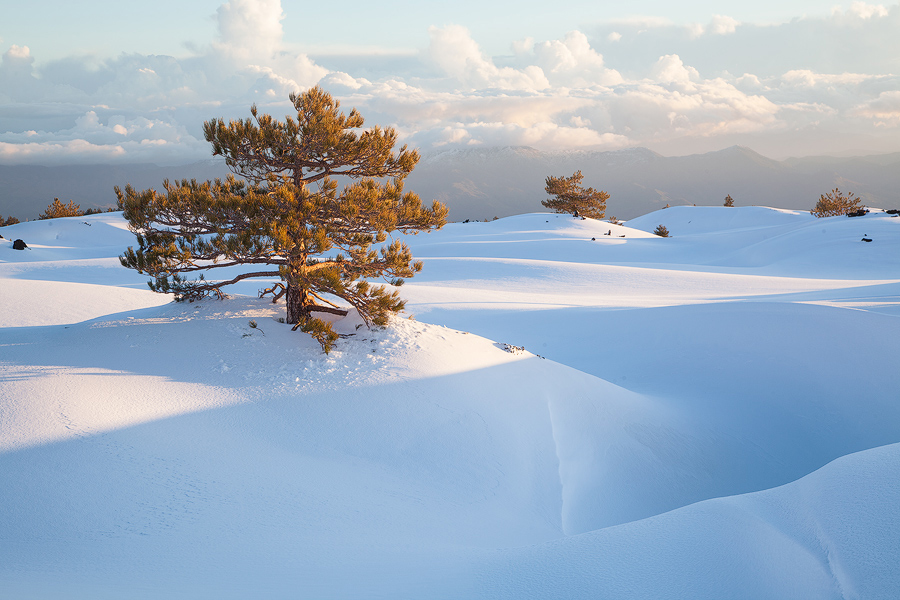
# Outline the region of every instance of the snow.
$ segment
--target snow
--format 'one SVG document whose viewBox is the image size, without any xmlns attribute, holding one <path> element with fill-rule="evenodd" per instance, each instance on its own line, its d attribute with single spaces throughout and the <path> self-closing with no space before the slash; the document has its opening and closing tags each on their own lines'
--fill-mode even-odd
<svg viewBox="0 0 900 600">
<path fill-rule="evenodd" d="M 355 315 L 335 321 L 344 337 L 329 356 L 312 339 L 279 322 L 285 308 L 255 296 L 260 283 L 242 282 L 230 300 L 177 303 L 146 288 L 145 278 L 119 266 L 117 256 L 134 241 L 119 213 L 24 223 L 0 230 L 0 413 L 0 598 L 524 598 L 891 598 L 900 590 L 900 394 L 900 219 L 875 210 L 865 217 L 816 219 L 807 213 L 756 207 L 672 207 L 618 225 L 551 214 L 520 215 L 486 223 L 457 223 L 407 240 L 426 268 L 401 288 L 408 309 L 386 329 L 368 330 Z M 29 250 L 12 250 L 15 238 L 26 240 Z M 664 223 L 672 238 L 649 233 Z"/>
</svg>

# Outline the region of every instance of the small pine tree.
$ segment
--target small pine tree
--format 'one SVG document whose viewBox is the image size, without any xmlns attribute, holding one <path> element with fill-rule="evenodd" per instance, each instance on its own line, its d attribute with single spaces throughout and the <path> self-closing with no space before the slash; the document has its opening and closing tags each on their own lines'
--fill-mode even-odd
<svg viewBox="0 0 900 600">
<path fill-rule="evenodd" d="M 727 195 L 725 198 L 724 202 L 724 206 L 727 207 L 734 207 L 734 202 L 731 196 Z"/>
<path fill-rule="evenodd" d="M 656 235 L 662 237 L 669 237 L 669 232 L 667 228 L 663 225 L 661 224 L 652 232 Z"/>
<path fill-rule="evenodd" d="M 8 217 L 4 220 L 0 215 L 0 226 L 7 226 L 16 224 L 20 222 L 18 218 L 11 216 Z"/>
<path fill-rule="evenodd" d="M 82 216 L 84 214 L 80 209 L 80 205 L 75 205 L 73 200 L 67 204 L 63 204 L 58 198 L 54 198 L 54 201 L 48 206 L 44 212 L 39 215 L 40 220 L 68 217 Z"/>
<path fill-rule="evenodd" d="M 559 177 L 548 176 L 545 180 L 545 192 L 554 197 L 540 202 L 543 206 L 559 213 L 568 213 L 573 215 L 596 219 L 603 219 L 605 214 L 606 202 L 611 195 L 603 191 L 597 191 L 592 188 L 585 189 L 580 185 L 584 177 L 579 169 L 570 177 L 563 176 Z"/>
<path fill-rule="evenodd" d="M 405 306 L 397 292 L 369 283 L 366 279 L 381 278 L 396 286 L 422 269 L 422 263 L 413 261 L 409 248 L 399 239 L 387 242 L 392 232 L 415 233 L 444 226 L 448 209 L 436 201 L 427 209 L 415 193 L 403 190 L 403 182 L 420 157 L 404 145 L 396 155 L 393 150 L 397 135 L 393 129 L 363 128 L 363 118 L 353 109 L 348 116 L 339 110 L 340 103 L 318 86 L 302 94 L 289 96 L 298 117 L 280 122 L 251 108 L 252 119 L 224 122 L 221 118 L 205 122 L 204 131 L 215 155 L 224 156 L 230 169 L 247 181 L 230 176 L 226 181 L 164 183 L 165 193 L 116 188 L 119 206 L 138 240 L 138 249 L 128 248 L 120 260 L 123 265 L 154 277 L 149 286 L 155 291 L 175 293 L 177 300 L 210 296 L 223 297 L 222 287 L 252 277 L 280 277 L 282 282 L 263 292 L 286 298 L 287 322 L 315 337 L 327 353 L 338 337 L 328 322 L 313 317 L 313 313 L 347 314 L 332 300 L 341 299 L 357 310 L 366 323 L 385 326 L 389 316 Z M 251 264 L 255 270 L 236 275 L 230 280 L 188 279 L 182 274 Z M 356 179 L 339 191 L 334 175 Z"/>
<path fill-rule="evenodd" d="M 815 216 L 820 218 L 825 217 L 845 215 L 849 213 L 865 207 L 861 203 L 860 198 L 851 193 L 843 195 L 837 187 L 826 194 L 821 195 L 819 200 L 811 212 Z"/>
</svg>

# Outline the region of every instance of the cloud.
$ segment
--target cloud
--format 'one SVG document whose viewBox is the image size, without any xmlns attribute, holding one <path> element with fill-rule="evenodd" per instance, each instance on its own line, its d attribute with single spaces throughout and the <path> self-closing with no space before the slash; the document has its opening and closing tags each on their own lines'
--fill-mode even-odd
<svg viewBox="0 0 900 600">
<path fill-rule="evenodd" d="M 863 118 L 872 120 L 874 125 L 880 127 L 900 127 L 900 91 L 891 91 L 881 92 L 878 97 L 871 100 L 857 107 L 854 112 L 859 116 Z"/>
<path fill-rule="evenodd" d="M 735 19 L 731 17 L 722 15 L 715 15 L 712 20 L 709 29 L 714 35 L 725 35 L 732 34 L 736 31 L 737 27 L 740 23 Z"/>
<path fill-rule="evenodd" d="M 471 37 L 467 29 L 458 25 L 451 25 L 441 28 L 429 27 L 430 44 L 424 53 L 424 59 L 433 65 L 442 73 L 469 89 L 486 88 L 509 90 L 545 90 L 550 85 L 542 70 L 534 65 L 520 70 L 509 67 L 498 67 L 487 57 L 483 54 L 478 45 Z"/>
<path fill-rule="evenodd" d="M 586 35 L 579 31 L 571 31 L 561 40 L 546 41 L 534 45 L 532 49 L 535 64 L 540 67 L 554 85 L 570 87 L 589 87 L 593 85 L 608 86 L 623 83 L 623 77 L 616 71 L 605 67 L 603 57 L 590 46 Z"/>
<path fill-rule="evenodd" d="M 820 73 L 856 73 L 873 74 L 900 73 L 900 2 L 888 5 L 854 2 L 846 10 L 838 8 L 832 14 L 822 17 L 799 17 L 783 23 L 764 24 L 740 22 L 730 16 L 716 15 L 706 24 L 683 25 L 662 21 L 612 21 L 598 24 L 585 32 L 596 50 L 604 54 L 607 64 L 626 74 L 641 75 L 653 60 L 665 54 L 676 54 L 702 73 L 752 73 L 760 77 L 777 76 L 791 70 L 805 69 Z M 618 34 L 615 42 L 609 38 L 612 33 Z"/>
<path fill-rule="evenodd" d="M 888 9 L 883 5 L 874 5 L 859 1 L 855 1 L 851 5 L 849 10 L 845 13 L 838 7 L 833 8 L 833 15 L 839 18 L 844 16 L 866 20 L 867 19 L 887 17 L 889 13 Z"/>
<path fill-rule="evenodd" d="M 666 55 L 659 58 L 651 70 L 650 74 L 651 78 L 660 83 L 671 83 L 690 84 L 690 81 L 699 81 L 699 72 L 695 69 L 691 67 L 685 67 L 681 59 L 676 55 Z"/>
<path fill-rule="evenodd" d="M 96 110 L 90 110 L 75 118 L 73 126 L 52 131 L 32 130 L 5 133 L 0 140 L 0 161 L 10 164 L 34 163 L 52 164 L 81 159 L 87 162 L 116 162 L 120 161 L 167 162 L 196 159 L 200 151 L 206 151 L 206 143 L 191 135 L 184 127 L 165 119 L 150 119 L 140 116 L 129 119 L 115 113 L 101 119 Z"/>
<path fill-rule="evenodd" d="M 281 22 L 284 18 L 280 0 L 228 0 L 216 10 L 216 20 L 218 32 L 217 40 L 211 44 L 219 53 L 232 56 L 242 62 L 256 63 L 268 61 L 279 52 L 283 37 L 283 30 Z"/>
<path fill-rule="evenodd" d="M 39 65 L 27 46 L 9 46 L 0 57 L 0 112 L 6 129 L 0 133 L 0 162 L 143 161 L 172 163 L 209 157 L 200 126 L 207 118 L 246 118 L 251 103 L 279 118 L 291 110 L 286 95 L 319 83 L 339 97 L 345 107 L 358 107 L 369 123 L 396 127 L 404 142 L 424 149 L 471 145 L 530 145 L 544 149 L 587 148 L 612 149 L 637 144 L 657 149 L 711 149 L 752 141 L 756 149 L 779 148 L 789 137 L 795 150 L 812 131 L 811 139 L 859 140 L 871 144 L 871 151 L 899 149 L 895 129 L 900 124 L 899 71 L 900 44 L 895 33 L 900 23 L 900 7 L 855 3 L 826 17 L 762 27 L 717 14 L 705 25 L 692 28 L 653 18 L 615 21 L 591 31 L 571 31 L 558 39 L 514 41 L 507 56 L 489 56 L 463 25 L 429 28 L 427 45 L 415 52 L 374 57 L 370 54 L 316 59 L 285 46 L 283 26 L 291 20 L 278 0 L 228 0 L 217 10 L 209 44 L 184 57 L 126 54 L 109 59 L 81 55 Z M 821 68 L 829 62 L 854 68 Z M 807 153 L 824 150 L 818 141 Z"/>
<path fill-rule="evenodd" d="M 0 142 L 6 144 L 0 158 L 4 163 L 36 160 L 56 162 L 63 159 L 158 161 L 195 160 L 209 156 L 208 146 L 198 141 L 203 120 L 216 116 L 245 117 L 250 103 L 286 103 L 287 94 L 313 86 L 330 72 L 305 55 L 283 49 L 281 21 L 284 17 L 279 0 L 229 0 L 216 13 L 216 35 L 208 46 L 185 58 L 157 55 L 124 54 L 104 61 L 89 56 L 53 61 L 37 70 L 28 47 L 12 46 L 3 54 L 0 69 L 0 110 L 13 116 L 6 132 L 0 132 Z M 46 107 L 54 103 L 71 107 L 64 115 L 46 116 Z M 13 152 L 18 143 L 22 152 Z"/>
</svg>

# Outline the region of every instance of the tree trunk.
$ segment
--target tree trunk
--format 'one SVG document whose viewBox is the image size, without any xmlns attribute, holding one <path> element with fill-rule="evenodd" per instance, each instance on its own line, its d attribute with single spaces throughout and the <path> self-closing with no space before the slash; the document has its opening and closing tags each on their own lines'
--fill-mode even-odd
<svg viewBox="0 0 900 600">
<path fill-rule="evenodd" d="M 305 289 L 300 288 L 288 282 L 286 295 L 287 315 L 287 323 L 292 324 L 296 324 L 310 315 L 309 307 L 310 303 L 309 296 Z"/>
</svg>

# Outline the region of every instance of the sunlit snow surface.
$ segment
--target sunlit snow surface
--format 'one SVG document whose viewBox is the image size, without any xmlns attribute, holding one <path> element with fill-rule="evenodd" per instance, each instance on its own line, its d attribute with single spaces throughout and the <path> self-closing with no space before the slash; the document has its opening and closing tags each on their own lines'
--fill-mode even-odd
<svg viewBox="0 0 900 600">
<path fill-rule="evenodd" d="M 764 208 L 672 207 L 620 225 L 535 213 L 484 223 L 457 223 L 407 240 L 426 269 L 401 288 L 408 310 L 386 330 L 370 331 L 354 316 L 335 323 L 346 336 L 327 357 L 311 339 L 278 322 L 284 307 L 255 297 L 259 282 L 245 282 L 232 300 L 177 304 L 146 289 L 145 278 L 118 265 L 117 255 L 135 242 L 118 213 L 0 227 L 0 402 L 0 598 L 895 598 L 900 590 L 900 219 L 875 211 L 864 217 L 816 219 L 808 214 Z M 673 237 L 661 239 L 649 233 L 662 223 Z M 12 250 L 15 238 L 26 240 L 29 250 Z"/>
</svg>

